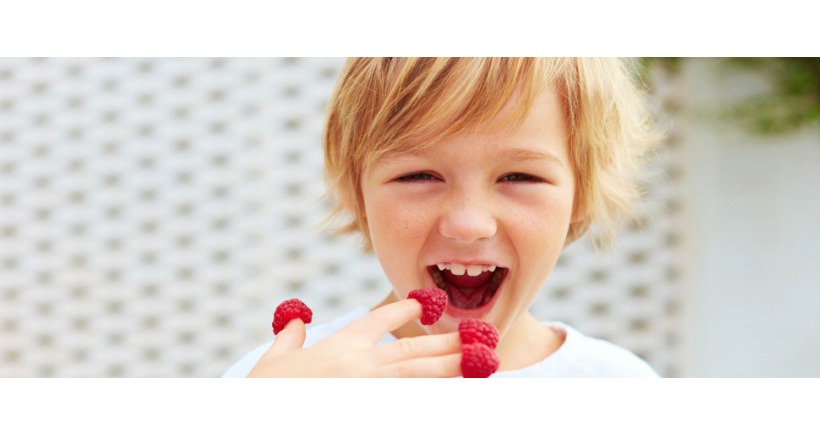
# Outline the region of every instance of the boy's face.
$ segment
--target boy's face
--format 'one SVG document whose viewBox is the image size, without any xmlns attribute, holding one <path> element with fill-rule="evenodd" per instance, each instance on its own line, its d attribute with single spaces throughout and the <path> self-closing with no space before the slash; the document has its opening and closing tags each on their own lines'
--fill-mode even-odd
<svg viewBox="0 0 820 436">
<path fill-rule="evenodd" d="M 572 216 L 575 185 L 561 106 L 551 89 L 538 96 L 520 130 L 462 134 L 417 154 L 403 153 L 379 161 L 362 176 L 362 192 L 373 248 L 397 296 L 403 299 L 413 289 L 437 287 L 446 290 L 451 302 L 439 323 L 424 328 L 432 334 L 456 331 L 459 320 L 466 318 L 480 318 L 496 325 L 502 338 L 525 314 L 553 268 L 564 245 Z"/>
</svg>

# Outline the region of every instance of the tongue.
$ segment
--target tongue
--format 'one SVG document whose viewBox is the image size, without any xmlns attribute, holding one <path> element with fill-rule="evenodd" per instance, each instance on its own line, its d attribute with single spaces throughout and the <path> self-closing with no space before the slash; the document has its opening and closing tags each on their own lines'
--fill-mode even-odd
<svg viewBox="0 0 820 436">
<path fill-rule="evenodd" d="M 488 292 L 492 284 L 493 273 L 488 271 L 473 277 L 466 275 L 454 275 L 448 270 L 444 270 L 441 274 L 447 285 L 447 289 L 451 304 L 457 307 L 468 309 L 479 307 L 485 303 L 488 297 Z"/>
</svg>

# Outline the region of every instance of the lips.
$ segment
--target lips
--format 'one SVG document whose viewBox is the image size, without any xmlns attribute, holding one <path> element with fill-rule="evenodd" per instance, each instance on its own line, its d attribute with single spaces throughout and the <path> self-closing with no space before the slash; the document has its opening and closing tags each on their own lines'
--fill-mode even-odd
<svg viewBox="0 0 820 436">
<path fill-rule="evenodd" d="M 485 267 L 480 272 L 473 268 L 472 274 L 467 274 L 465 269 L 458 264 L 452 266 L 439 264 L 428 267 L 428 271 L 436 285 L 447 293 L 450 305 L 459 309 L 472 311 L 481 309 L 493 300 L 504 279 L 509 269 L 495 266 L 489 268 Z"/>
</svg>

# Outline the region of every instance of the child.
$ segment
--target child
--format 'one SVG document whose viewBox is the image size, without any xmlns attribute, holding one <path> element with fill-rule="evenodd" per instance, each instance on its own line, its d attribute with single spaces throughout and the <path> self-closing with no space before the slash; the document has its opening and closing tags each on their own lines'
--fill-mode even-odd
<svg viewBox="0 0 820 436">
<path fill-rule="evenodd" d="M 632 180 L 642 157 L 655 138 L 639 92 L 632 81 L 626 64 L 619 59 L 453 58 L 367 58 L 347 61 L 330 104 L 324 139 L 326 179 L 339 204 L 334 215 L 349 213 L 352 219 L 342 232 L 361 232 L 366 250 L 374 252 L 393 288 L 372 310 L 359 309 L 330 323 L 306 329 L 302 320 L 292 320 L 271 343 L 260 346 L 230 368 L 224 376 L 449 377 L 461 376 L 458 325 L 462 319 L 477 318 L 495 325 L 500 338 L 496 351 L 501 363 L 495 377 L 654 377 L 658 375 L 634 354 L 610 343 L 585 336 L 565 324 L 537 320 L 527 311 L 544 285 L 563 248 L 580 237 L 595 223 L 605 244 L 612 236 L 615 219 L 626 213 L 637 192 Z M 421 304 L 406 297 L 411 290 L 437 287 L 446 291 L 450 303 L 440 321 L 428 326 L 420 325 Z"/>
</svg>

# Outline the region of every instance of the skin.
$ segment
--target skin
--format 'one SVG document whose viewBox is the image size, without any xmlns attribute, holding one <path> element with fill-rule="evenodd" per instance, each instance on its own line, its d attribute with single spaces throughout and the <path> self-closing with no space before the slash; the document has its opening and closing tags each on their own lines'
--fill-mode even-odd
<svg viewBox="0 0 820 436">
<path fill-rule="evenodd" d="M 457 333 L 406 338 L 388 344 L 374 346 L 379 339 L 402 324 L 421 317 L 422 308 L 416 300 L 403 300 L 379 308 L 311 347 L 303 348 L 306 332 L 304 323 L 298 319 L 291 320 L 276 337 L 273 343 L 250 373 L 248 377 L 454 377 L 460 375 L 460 341 Z"/>
<path fill-rule="evenodd" d="M 574 180 L 562 110 L 554 91 L 548 89 L 536 99 L 524 123 L 516 130 L 465 133 L 417 154 L 399 154 L 380 161 L 363 174 L 361 187 L 374 252 L 394 289 L 369 315 L 311 347 L 303 350 L 304 326 L 298 319 L 288 324 L 250 376 L 393 376 L 447 377 L 459 375 L 460 347 L 456 326 L 463 317 L 478 317 L 497 326 L 501 340 L 496 350 L 501 362 L 500 371 L 526 367 L 546 358 L 561 346 L 562 338 L 527 312 L 549 276 L 565 244 L 569 225 L 573 220 Z M 414 300 L 405 299 L 413 289 L 435 287 L 427 267 L 442 262 L 499 266 L 510 269 L 490 310 L 473 313 L 446 312 L 440 321 L 428 327 L 418 323 L 422 307 Z M 390 331 L 399 338 L 399 342 L 378 346 L 372 345 Z"/>
</svg>

